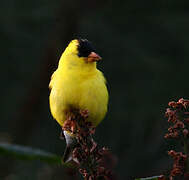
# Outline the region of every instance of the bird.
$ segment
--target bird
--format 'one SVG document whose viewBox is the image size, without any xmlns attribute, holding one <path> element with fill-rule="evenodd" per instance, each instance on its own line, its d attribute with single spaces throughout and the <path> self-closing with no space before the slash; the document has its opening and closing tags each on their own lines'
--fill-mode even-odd
<svg viewBox="0 0 189 180">
<path fill-rule="evenodd" d="M 77 38 L 71 41 L 66 48 L 62 54 L 59 61 L 56 71 L 52 74 L 51 79 L 49 85 L 50 91 L 49 100 L 50 110 L 53 117 L 60 125 L 62 128 L 66 119 L 66 113 L 74 109 L 84 110 L 88 110 L 89 114 L 86 121 L 93 123 L 91 124 L 96 127 L 104 118 L 107 112 L 108 106 L 108 102 L 109 96 L 106 84 L 106 80 L 103 74 L 97 67 L 97 62 L 101 61 L 102 59 L 97 53 L 91 42 L 86 39 Z M 67 162 L 71 160 L 71 151 L 74 147 L 75 141 L 74 137 L 68 132 L 64 131 L 64 133 L 66 140 L 67 146 L 66 150 L 64 154 L 64 162 Z"/>
</svg>

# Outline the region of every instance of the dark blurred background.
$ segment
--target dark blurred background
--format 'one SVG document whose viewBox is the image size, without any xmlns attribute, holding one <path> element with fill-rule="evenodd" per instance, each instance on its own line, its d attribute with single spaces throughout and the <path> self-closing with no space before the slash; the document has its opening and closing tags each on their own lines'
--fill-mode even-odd
<svg viewBox="0 0 189 180">
<path fill-rule="evenodd" d="M 65 144 L 59 139 L 60 127 L 52 117 L 49 110 L 48 99 L 49 94 L 48 85 L 52 72 L 56 69 L 59 58 L 69 41 L 78 36 L 89 39 L 103 58 L 99 65 L 99 69 L 103 71 L 107 79 L 110 95 L 109 110 L 105 120 L 98 126 L 95 138 L 99 144 L 110 148 L 117 159 L 115 171 L 119 180 L 132 179 L 140 177 L 160 174 L 169 167 L 170 161 L 167 155 L 168 145 L 163 138 L 167 125 L 164 114 L 168 101 L 177 100 L 181 97 L 189 98 L 188 70 L 189 64 L 189 1 L 165 0 L 154 1 L 148 0 L 98 0 L 94 1 L 80 0 L 49 1 L 39 0 L 1 0 L 0 7 L 1 77 L 1 95 L 0 112 L 1 116 L 0 135 L 0 141 L 8 142 L 35 147 L 57 154 L 62 156 Z M 72 179 L 64 168 L 50 165 L 36 161 L 24 162 L 5 157 L 0 157 L 0 179 L 11 180 L 46 180 Z"/>
</svg>

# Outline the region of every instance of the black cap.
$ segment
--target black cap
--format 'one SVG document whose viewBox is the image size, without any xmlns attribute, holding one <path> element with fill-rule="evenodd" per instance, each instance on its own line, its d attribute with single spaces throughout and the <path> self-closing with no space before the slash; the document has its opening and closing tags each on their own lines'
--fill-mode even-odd
<svg viewBox="0 0 189 180">
<path fill-rule="evenodd" d="M 88 56 L 90 53 L 95 51 L 94 47 L 92 46 L 91 42 L 90 42 L 86 39 L 78 39 L 79 44 L 78 47 L 78 56 L 81 57 L 88 57 Z"/>
</svg>

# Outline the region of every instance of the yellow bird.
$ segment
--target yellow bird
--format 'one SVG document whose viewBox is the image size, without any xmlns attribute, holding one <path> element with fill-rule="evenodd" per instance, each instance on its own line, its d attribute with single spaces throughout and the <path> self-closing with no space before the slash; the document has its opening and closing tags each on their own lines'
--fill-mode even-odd
<svg viewBox="0 0 189 180">
<path fill-rule="evenodd" d="M 102 59 L 95 51 L 92 45 L 88 40 L 84 39 L 76 39 L 71 41 L 61 56 L 57 70 L 53 74 L 49 86 L 51 90 L 49 100 L 50 104 L 50 108 L 52 115 L 57 122 L 58 122 L 62 127 L 66 119 L 66 112 L 72 109 L 89 110 L 89 115 L 87 121 L 90 121 L 96 127 L 103 119 L 107 111 L 108 97 L 108 93 L 106 85 L 106 81 L 101 71 L 96 68 L 96 62 Z M 70 135 L 64 131 L 65 137 Z"/>
</svg>

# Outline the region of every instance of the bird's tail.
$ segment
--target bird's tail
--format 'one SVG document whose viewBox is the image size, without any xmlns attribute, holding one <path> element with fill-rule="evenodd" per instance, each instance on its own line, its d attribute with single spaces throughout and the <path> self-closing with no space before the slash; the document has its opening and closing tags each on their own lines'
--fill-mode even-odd
<svg viewBox="0 0 189 180">
<path fill-rule="evenodd" d="M 76 147 L 78 143 L 77 142 L 76 138 L 68 132 L 66 131 L 64 131 L 64 135 L 66 140 L 66 148 L 64 152 L 63 158 L 63 162 L 65 163 L 73 160 L 74 162 L 73 156 L 72 156 L 74 148 Z"/>
</svg>

